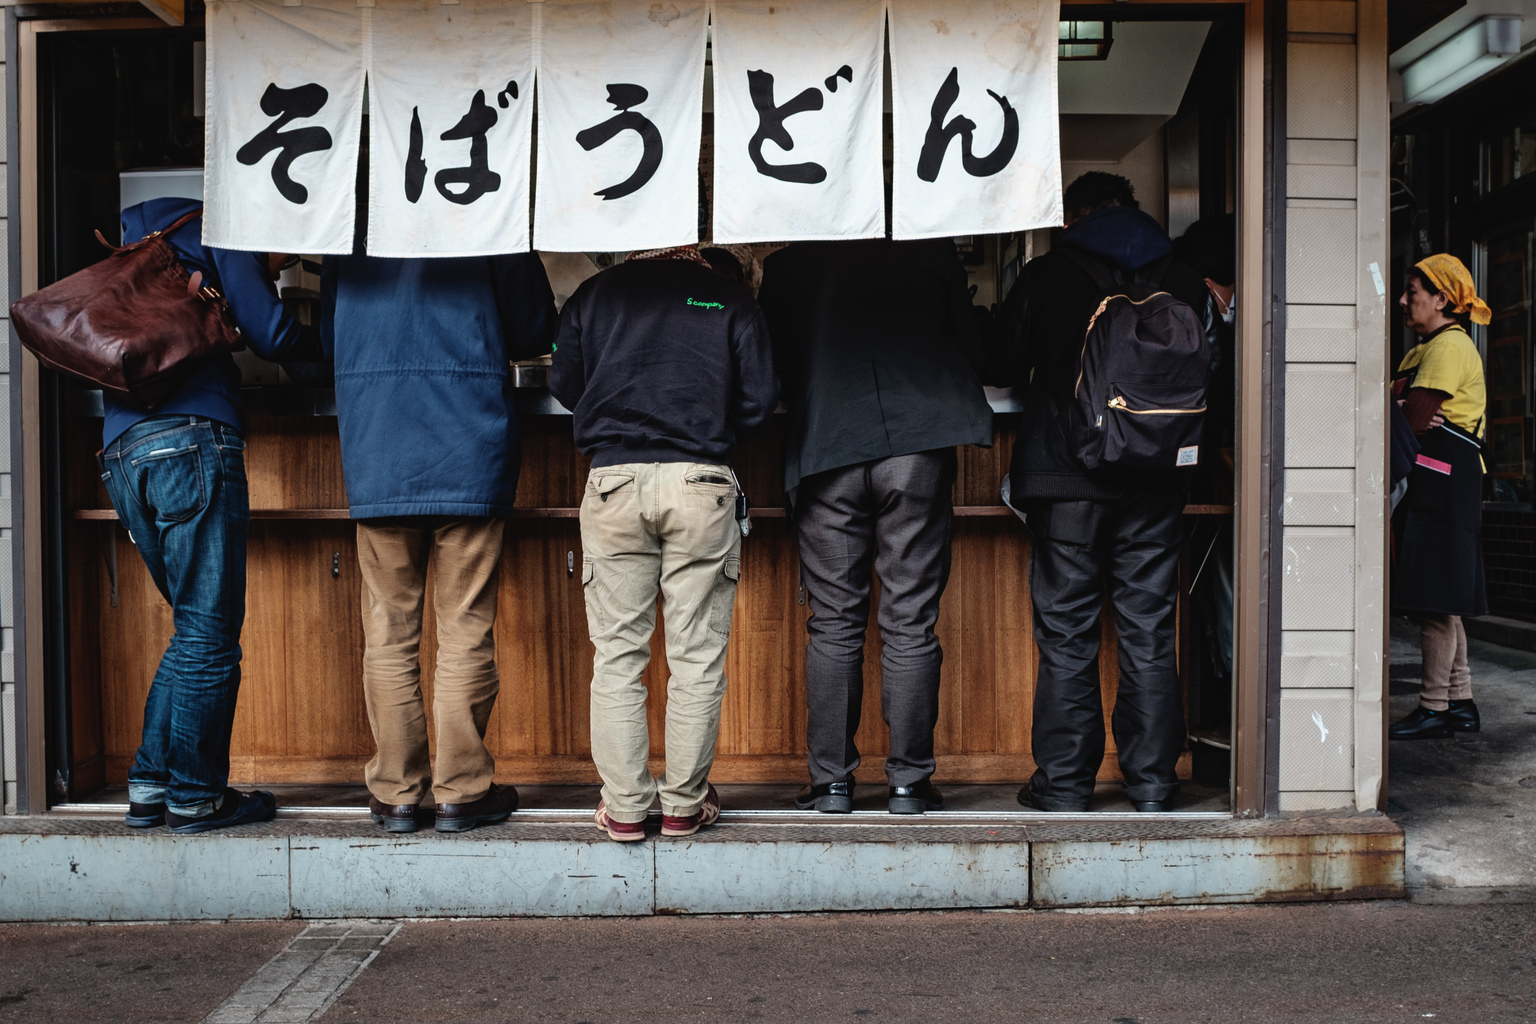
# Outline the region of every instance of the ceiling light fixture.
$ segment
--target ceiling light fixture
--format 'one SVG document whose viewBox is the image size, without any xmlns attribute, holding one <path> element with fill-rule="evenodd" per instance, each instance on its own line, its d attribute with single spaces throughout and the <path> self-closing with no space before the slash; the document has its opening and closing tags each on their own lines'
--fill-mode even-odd
<svg viewBox="0 0 1536 1024">
<path fill-rule="evenodd" d="M 1411 102 L 1433 103 L 1485 74 L 1519 52 L 1521 41 L 1522 17 L 1518 15 L 1493 15 L 1481 19 L 1437 45 L 1403 69 L 1404 98 Z"/>
</svg>

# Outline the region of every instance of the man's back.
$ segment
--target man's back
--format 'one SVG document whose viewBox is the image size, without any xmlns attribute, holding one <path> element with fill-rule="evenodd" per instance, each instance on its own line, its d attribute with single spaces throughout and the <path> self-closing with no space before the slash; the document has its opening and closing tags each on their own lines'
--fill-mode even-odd
<svg viewBox="0 0 1536 1024">
<path fill-rule="evenodd" d="M 501 516 L 512 508 L 519 466 L 519 431 L 510 388 L 508 360 L 547 353 L 555 314 L 547 279 L 536 254 L 446 259 L 391 259 L 355 255 L 326 261 L 322 284 L 326 297 L 322 341 L 335 358 L 337 403 L 346 481 L 354 518 L 405 515 Z"/>
<path fill-rule="evenodd" d="M 688 258 L 631 259 L 585 281 L 563 309 L 551 377 L 551 393 L 573 413 L 576 444 L 600 466 L 617 463 L 691 461 L 723 464 L 738 438 L 760 425 L 771 413 L 779 391 L 761 312 L 746 290 L 703 264 Z"/>
<path fill-rule="evenodd" d="M 981 353 L 964 274 L 952 243 L 946 240 L 904 242 L 868 241 L 799 243 L 771 255 L 765 263 L 761 301 L 768 319 L 790 418 L 786 441 L 786 488 L 793 488 L 803 476 L 875 459 L 966 444 L 990 444 L 991 416 L 977 373 Z"/>
<path fill-rule="evenodd" d="M 992 385 L 1030 388 L 1010 471 L 1013 500 L 1115 498 L 1124 488 L 1119 480 L 1087 474 L 1069 453 L 1051 404 L 1070 401 L 1087 328 L 1102 293 L 1086 271 L 1066 253 L 1054 250 L 1032 260 L 996 314 L 986 377 Z M 1056 241 L 1057 248 L 1077 248 L 1131 279 L 1137 270 L 1168 256 L 1172 245 L 1156 222 L 1138 209 L 1117 206 L 1101 210 L 1071 227 Z M 1209 296 L 1201 279 L 1179 263 L 1169 263 L 1157 286 L 1193 308 L 1208 323 Z"/>
<path fill-rule="evenodd" d="M 201 272 L 206 283 L 222 292 L 248 346 L 261 358 L 275 361 L 294 355 L 304 339 L 297 319 L 284 308 L 269 278 L 267 253 L 206 248 L 201 241 L 201 217 L 197 216 L 167 238 L 173 252 L 188 272 Z M 171 397 L 151 413 L 104 392 L 105 417 L 103 428 L 104 448 L 135 423 L 154 415 L 190 415 L 207 417 L 240 430 L 244 429 L 239 370 L 230 356 L 224 355 L 192 371 Z M 122 211 L 123 242 L 132 243 L 155 231 L 164 231 L 183 216 L 198 211 L 203 204 L 195 200 L 162 197 L 141 203 Z"/>
</svg>

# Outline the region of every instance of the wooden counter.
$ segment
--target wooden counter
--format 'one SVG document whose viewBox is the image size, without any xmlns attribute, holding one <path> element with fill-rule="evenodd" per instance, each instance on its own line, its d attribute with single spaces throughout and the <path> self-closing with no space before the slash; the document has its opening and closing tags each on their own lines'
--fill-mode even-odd
<svg viewBox="0 0 1536 1024">
<path fill-rule="evenodd" d="M 361 687 L 360 597 L 354 526 L 348 521 L 335 419 L 324 416 L 266 416 L 249 421 L 247 459 L 252 508 L 242 686 L 233 739 L 232 783 L 358 782 L 373 748 Z M 576 514 L 587 466 L 571 442 L 569 417 L 526 417 L 518 515 L 507 531 L 496 636 L 502 688 L 487 736 L 502 781 L 515 782 L 597 782 L 588 754 L 588 699 L 591 659 L 579 573 L 581 554 Z M 945 651 L 937 741 L 940 782 L 1023 782 L 1034 769 L 1028 751 L 1036 661 L 1027 578 L 1028 536 L 1021 523 L 997 500 L 1016 416 L 998 416 L 995 447 L 961 450 L 952 574 L 938 627 Z M 64 487 L 75 791 L 124 782 L 138 743 L 144 697 L 172 630 L 171 615 L 111 510 L 90 456 L 99 446 L 99 420 L 67 418 Z M 807 609 L 800 601 L 795 542 L 782 512 L 779 424 L 736 452 L 736 469 L 756 508 L 753 533 L 743 542 L 743 574 L 736 604 L 715 781 L 802 781 L 806 775 L 803 663 Z M 887 734 L 879 709 L 880 641 L 871 610 L 859 780 L 880 782 Z M 659 627 L 648 676 L 652 756 L 662 755 L 666 670 Z M 1107 616 L 1100 662 L 1108 717 L 1118 673 L 1114 628 Z M 424 689 L 430 694 L 436 645 L 429 593 L 422 651 Z M 1111 741 L 1100 779 L 1119 778 Z"/>
</svg>

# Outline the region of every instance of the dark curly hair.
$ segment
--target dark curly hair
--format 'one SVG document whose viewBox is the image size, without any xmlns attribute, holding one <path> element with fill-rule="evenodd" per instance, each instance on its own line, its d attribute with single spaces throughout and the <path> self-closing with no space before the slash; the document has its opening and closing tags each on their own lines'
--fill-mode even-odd
<svg viewBox="0 0 1536 1024">
<path fill-rule="evenodd" d="M 1109 206 L 1116 205 L 1139 208 L 1131 182 L 1124 177 L 1100 171 L 1089 171 L 1080 176 L 1064 189 L 1063 202 L 1066 213 L 1071 217 L 1082 217 Z"/>
</svg>

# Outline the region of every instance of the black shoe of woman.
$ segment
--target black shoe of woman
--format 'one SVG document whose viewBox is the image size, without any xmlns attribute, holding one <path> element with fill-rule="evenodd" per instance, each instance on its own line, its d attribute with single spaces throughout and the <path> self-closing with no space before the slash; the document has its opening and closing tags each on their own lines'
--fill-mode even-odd
<svg viewBox="0 0 1536 1024">
<path fill-rule="evenodd" d="M 1452 729 L 1458 732 L 1480 732 L 1480 716 L 1475 702 L 1471 699 L 1464 700 L 1453 700 L 1449 702 L 1449 707 L 1447 712 Z"/>
<path fill-rule="evenodd" d="M 1388 732 L 1389 739 L 1415 740 L 1433 738 L 1450 738 L 1455 728 L 1451 710 L 1434 711 L 1426 708 L 1421 705 L 1401 720 L 1391 726 Z"/>
</svg>

